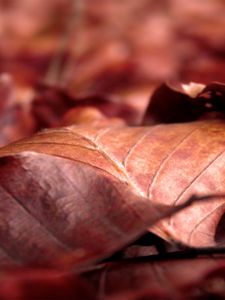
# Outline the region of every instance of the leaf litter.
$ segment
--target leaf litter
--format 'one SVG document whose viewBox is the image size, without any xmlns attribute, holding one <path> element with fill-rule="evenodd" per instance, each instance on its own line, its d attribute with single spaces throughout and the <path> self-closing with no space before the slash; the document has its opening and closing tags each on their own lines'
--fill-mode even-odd
<svg viewBox="0 0 225 300">
<path fill-rule="evenodd" d="M 224 272 L 224 218 L 225 214 L 224 195 L 224 130 L 225 94 L 224 82 L 223 1 L 207 1 L 204 5 L 188 1 L 141 1 L 107 2 L 86 0 L 81 10 L 71 13 L 71 4 L 60 0 L 47 2 L 45 9 L 35 0 L 31 6 L 24 0 L 18 5 L 11 1 L 1 4 L 2 42 L 0 48 L 0 116 L 0 174 L 1 213 L 0 229 L 1 299 L 136 299 L 225 299 Z M 74 31 L 69 32 L 70 24 L 74 24 Z M 50 24 L 55 17 L 58 24 Z M 96 42 L 90 44 L 90 35 Z M 38 17 L 31 18 L 34 10 Z M 64 46 L 57 44 L 64 41 Z"/>
</svg>

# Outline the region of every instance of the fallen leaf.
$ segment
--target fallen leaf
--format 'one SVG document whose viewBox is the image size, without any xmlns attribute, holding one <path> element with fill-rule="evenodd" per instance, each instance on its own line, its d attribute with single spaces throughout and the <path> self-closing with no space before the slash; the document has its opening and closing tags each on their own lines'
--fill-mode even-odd
<svg viewBox="0 0 225 300">
<path fill-rule="evenodd" d="M 194 83 L 188 84 L 163 84 L 156 89 L 152 95 L 142 121 L 144 125 L 152 125 L 160 123 L 178 123 L 195 121 L 201 119 L 224 118 L 225 112 L 225 85 L 221 83 L 213 83 L 206 85 Z"/>
<path fill-rule="evenodd" d="M 149 226 L 176 209 L 161 205 L 155 205 L 148 200 L 139 189 L 135 187 L 135 182 L 126 174 L 126 170 L 99 145 L 96 137 L 107 130 L 105 128 L 99 131 L 86 128 L 75 128 L 71 127 L 48 132 L 42 132 L 33 139 L 9 146 L 9 148 L 1 148 L 0 174 L 1 178 L 1 212 L 2 216 L 0 237 L 1 241 L 1 259 L 3 263 L 7 260 L 18 264 L 35 262 L 41 263 L 56 259 L 59 255 L 73 253 L 65 259 L 77 264 L 104 258 L 136 238 Z M 17 180 L 23 178 L 22 182 Z M 116 130 L 115 135 L 120 131 Z"/>
<path fill-rule="evenodd" d="M 94 290 L 91 283 L 88 283 L 86 279 L 71 273 L 67 273 L 45 268 L 36 268 L 29 267 L 25 268 L 21 268 L 5 269 L 1 271 L 0 294 L 0 300 L 21 300 L 40 299 L 51 300 L 55 299 L 57 300 L 66 299 L 70 300 L 74 299 L 81 300 L 92 300 L 96 299 Z"/>
<path fill-rule="evenodd" d="M 109 263 L 99 270 L 86 274 L 87 278 L 94 283 L 96 293 L 100 299 L 115 300 L 159 299 L 174 300 L 183 299 L 187 300 L 198 299 L 222 299 L 225 295 L 225 283 L 224 279 L 225 273 L 225 262 L 224 258 L 187 258 L 179 259 L 179 255 L 177 258 L 172 258 L 157 259 L 155 256 L 154 259 L 149 258 L 132 260 L 126 260 L 114 263 Z"/>
<path fill-rule="evenodd" d="M 224 50 L 225 4 L 224 0 L 190 1 L 180 0 L 139 1 L 133 0 L 115 1 L 90 0 L 80 1 L 50 0 L 45 3 L 35 0 L 2 0 L 0 4 L 0 85 L 0 146 L 31 135 L 39 129 L 76 125 L 72 127 L 48 131 L 0 150 L 0 265 L 1 269 L 0 298 L 8 300 L 57 299 L 139 300 L 150 299 L 224 299 L 224 259 L 180 259 L 170 261 L 168 251 L 180 249 L 178 255 L 184 255 L 189 246 L 199 248 L 190 251 L 203 251 L 198 247 L 213 246 L 203 250 L 209 253 L 222 253 L 225 239 L 224 142 L 225 89 L 223 84 L 210 82 L 224 80 L 225 74 Z M 141 128 L 125 127 L 140 125 L 149 96 L 160 83 L 173 81 L 186 82 L 178 87 L 163 85 L 153 93 L 143 124 L 158 126 Z M 129 268 L 125 257 L 151 255 L 146 265 L 131 261 Z M 77 274 L 90 268 L 96 268 L 86 282 Z M 47 269 L 48 263 L 58 268 L 69 266 L 70 273 Z M 142 235 L 149 229 L 152 245 L 144 244 Z M 116 265 L 107 262 L 120 259 L 124 261 Z M 157 245 L 153 232 L 159 235 L 158 240 L 162 245 Z M 29 264 L 29 269 L 20 268 L 20 264 Z M 198 202 L 185 209 L 196 197 Z M 11 263 L 15 264 L 10 270 L 5 268 Z M 100 260 L 102 265 L 89 265 Z M 201 84 L 186 84 L 192 80 Z M 96 275 L 105 263 L 106 267 Z M 43 265 L 38 270 L 36 264 Z"/>
<path fill-rule="evenodd" d="M 37 94 L 34 98 L 32 102 L 31 114 L 36 122 L 37 129 L 41 129 L 51 127 L 58 127 L 64 125 L 68 120 L 74 119 L 78 119 L 80 110 L 86 108 L 97 109 L 103 118 L 112 118 L 116 117 L 124 120 L 120 122 L 126 122 L 129 124 L 135 123 L 138 116 L 138 113 L 133 107 L 126 103 L 121 101 L 117 97 L 113 97 L 101 95 L 88 95 L 84 97 L 75 97 L 65 89 L 57 87 L 46 86 L 44 85 L 37 88 Z"/>
<path fill-rule="evenodd" d="M 2 215 L 1 244 L 3 253 L 19 263 L 23 262 L 44 261 L 63 253 L 73 252 L 72 261 L 85 262 L 106 257 L 136 238 L 155 222 L 172 211 L 170 207 L 185 203 L 193 194 L 199 197 L 224 193 L 224 184 L 223 171 L 225 143 L 223 139 L 225 123 L 221 120 L 209 121 L 157 126 L 149 128 L 145 127 L 94 128 L 74 126 L 42 132 L 30 139 L 21 141 L 0 149 L 1 160 L 0 175 L 2 207 Z M 224 240 L 223 235 L 218 234 L 224 210 L 223 198 L 216 197 L 210 201 L 196 204 L 151 229 L 166 240 L 174 239 L 192 246 L 200 246 L 213 245 Z M 22 182 L 17 179 L 22 178 Z"/>
</svg>

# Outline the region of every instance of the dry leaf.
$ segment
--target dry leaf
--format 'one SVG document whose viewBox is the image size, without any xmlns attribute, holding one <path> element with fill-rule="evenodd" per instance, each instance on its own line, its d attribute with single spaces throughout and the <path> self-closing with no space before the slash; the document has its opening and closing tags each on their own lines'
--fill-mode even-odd
<svg viewBox="0 0 225 300">
<path fill-rule="evenodd" d="M 97 141 L 101 134 L 106 137 L 106 129 L 101 130 L 73 127 L 43 132 L 33 138 L 1 149 L 0 173 L 1 181 L 1 212 L 2 216 L 0 237 L 1 241 L 1 260 L 3 264 L 12 261 L 16 263 L 45 262 L 53 259 L 60 255 L 72 252 L 70 260 L 76 263 L 83 262 L 87 263 L 96 259 L 101 259 L 117 250 L 128 243 L 139 235 L 149 226 L 164 216 L 177 209 L 162 205 L 155 205 L 147 199 L 117 160 L 112 157 Z M 143 129 L 138 129 L 136 134 L 141 134 Z M 118 136 L 119 129 L 114 132 Z"/>
<path fill-rule="evenodd" d="M 223 139 L 225 125 L 222 120 L 191 123 L 156 126 L 151 128 L 143 127 L 131 128 L 127 127 L 94 129 L 76 126 L 41 132 L 32 138 L 8 146 L 0 150 L 1 159 L 0 175 L 2 207 L 2 218 L 1 241 L 3 261 L 6 254 L 19 263 L 23 261 L 27 262 L 47 260 L 61 253 L 67 253 L 74 250 L 73 260 L 84 262 L 104 257 L 124 246 L 139 235 L 149 226 L 168 213 L 168 208 L 185 202 L 193 195 L 202 196 L 224 194 L 224 182 L 223 171 L 225 143 Z M 224 240 L 220 230 L 222 217 L 224 212 L 223 199 L 215 198 L 186 209 L 176 216 L 151 229 L 165 239 L 174 239 L 193 246 L 213 245 Z"/>
<path fill-rule="evenodd" d="M 55 127 L 64 125 L 66 121 L 70 120 L 71 118 L 75 120 L 80 118 L 79 113 L 81 109 L 90 108 L 94 109 L 98 109 L 101 114 L 106 118 L 111 118 L 115 117 L 122 118 L 121 122 L 125 121 L 129 124 L 135 122 L 138 117 L 138 112 L 130 105 L 121 101 L 117 97 L 113 97 L 101 95 L 91 95 L 84 97 L 75 97 L 70 93 L 66 90 L 58 87 L 50 87 L 45 85 L 41 86 L 37 89 L 37 94 L 33 100 L 32 105 L 31 112 L 33 117 L 36 122 L 37 129 L 41 129 L 51 127 Z M 74 109 L 79 109 L 77 111 Z"/>
<path fill-rule="evenodd" d="M 6 269 L 1 273 L 0 292 L 0 300 L 29 300 L 34 299 L 57 300 L 66 299 L 71 300 L 75 299 L 80 300 L 92 300 L 96 299 L 94 290 L 91 283 L 88 283 L 86 279 L 80 277 L 72 273 L 67 273 L 45 268 L 34 268 L 31 267 L 27 268 L 20 268 Z"/>
<path fill-rule="evenodd" d="M 117 263 L 108 263 L 101 269 L 85 275 L 89 280 L 93 281 L 97 294 L 100 299 L 115 300 L 159 299 L 164 300 L 174 300 L 211 299 L 223 299 L 225 295 L 225 283 L 224 279 L 225 273 L 225 260 L 221 258 L 212 258 L 208 258 L 165 259 L 157 260 L 145 259 L 121 261 Z"/>
<path fill-rule="evenodd" d="M 225 114 L 225 85 L 221 83 L 212 83 L 205 86 L 201 84 L 193 83 L 188 84 L 164 84 L 157 88 L 152 95 L 142 121 L 144 125 L 151 125 L 161 123 L 178 123 L 195 121 L 201 119 L 207 119 L 224 118 Z"/>
</svg>

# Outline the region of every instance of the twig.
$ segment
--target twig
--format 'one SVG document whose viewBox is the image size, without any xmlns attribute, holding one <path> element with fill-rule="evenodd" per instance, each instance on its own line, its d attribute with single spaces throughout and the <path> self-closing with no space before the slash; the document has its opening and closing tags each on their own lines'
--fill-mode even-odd
<svg viewBox="0 0 225 300">
<path fill-rule="evenodd" d="M 189 248 L 185 249 L 187 250 L 162 253 L 137 257 L 125 257 L 112 261 L 108 260 L 103 263 L 129 263 L 134 262 L 132 263 L 150 262 L 166 260 L 191 259 L 201 257 L 212 257 L 217 256 L 225 259 L 225 247 L 218 247 L 220 248 L 212 247 L 208 247 L 204 248 Z"/>
<path fill-rule="evenodd" d="M 62 83 L 61 77 L 63 62 L 63 57 L 67 49 L 69 43 L 72 37 L 74 31 L 78 26 L 79 25 L 82 18 L 84 7 L 84 0 L 72 0 L 72 7 L 70 16 L 68 17 L 68 21 L 60 41 L 59 46 L 54 56 L 51 61 L 45 76 L 44 82 L 48 84 L 51 84 Z"/>
</svg>

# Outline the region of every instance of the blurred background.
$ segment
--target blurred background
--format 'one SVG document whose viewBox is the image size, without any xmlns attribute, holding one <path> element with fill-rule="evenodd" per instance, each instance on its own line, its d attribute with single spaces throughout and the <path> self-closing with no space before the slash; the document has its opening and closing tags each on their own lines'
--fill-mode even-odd
<svg viewBox="0 0 225 300">
<path fill-rule="evenodd" d="M 43 128 L 73 125 L 81 112 L 73 109 L 80 106 L 83 99 L 82 105 L 90 107 L 93 115 L 93 107 L 100 111 L 101 118 L 119 118 L 128 125 L 140 125 L 151 95 L 160 84 L 166 82 L 194 82 L 206 84 L 215 81 L 224 82 L 225 76 L 225 0 L 63 0 L 0 0 L 0 146 L 4 145 L 30 135 Z M 98 110 L 95 117 L 100 115 Z"/>
<path fill-rule="evenodd" d="M 148 93 L 161 82 L 172 80 L 187 82 L 191 81 L 205 83 L 213 81 L 224 81 L 225 75 L 225 0 L 219 0 L 84 0 L 0 0 L 0 73 L 10 73 L 19 87 L 35 86 L 38 82 L 43 81 L 60 85 L 72 90 L 75 94 L 103 92 L 118 94 Z"/>
</svg>

